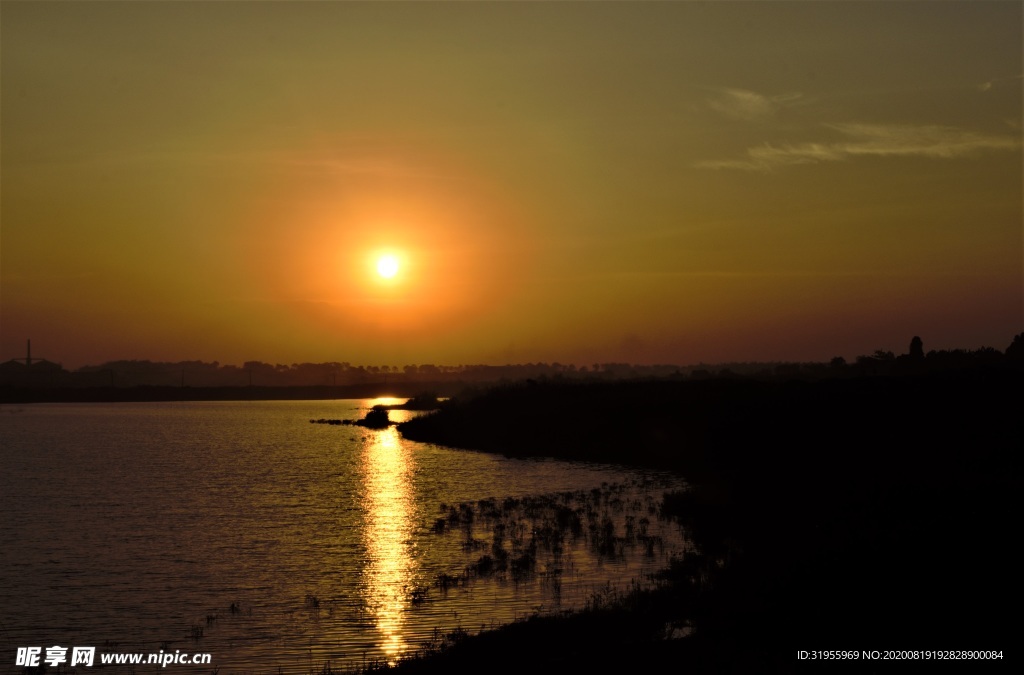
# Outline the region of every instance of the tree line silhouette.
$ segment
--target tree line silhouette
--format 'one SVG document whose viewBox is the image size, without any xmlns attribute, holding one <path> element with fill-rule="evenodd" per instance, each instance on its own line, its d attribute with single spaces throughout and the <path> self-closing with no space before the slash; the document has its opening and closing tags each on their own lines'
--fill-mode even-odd
<svg viewBox="0 0 1024 675">
<path fill-rule="evenodd" d="M 330 387 L 366 385 L 476 384 L 533 379 L 609 380 L 665 377 L 703 379 L 716 378 L 791 379 L 814 380 L 830 378 L 907 374 L 999 364 L 1018 364 L 1024 361 L 1024 333 L 1016 335 L 1003 353 L 992 347 L 924 351 L 923 341 L 916 335 L 910 342 L 907 353 L 899 355 L 880 349 L 849 362 L 838 356 L 827 362 L 738 362 L 710 365 L 702 363 L 684 366 L 672 364 L 639 365 L 620 362 L 607 362 L 581 366 L 556 362 L 496 365 L 477 364 L 455 365 L 415 364 L 403 365 L 358 365 L 347 362 L 272 364 L 259 361 L 246 361 L 241 366 L 194 360 L 171 362 L 140 360 L 119 360 L 86 366 L 70 371 L 51 361 L 39 360 L 26 364 L 23 359 L 12 359 L 0 364 L 0 386 L 37 387 Z"/>
</svg>

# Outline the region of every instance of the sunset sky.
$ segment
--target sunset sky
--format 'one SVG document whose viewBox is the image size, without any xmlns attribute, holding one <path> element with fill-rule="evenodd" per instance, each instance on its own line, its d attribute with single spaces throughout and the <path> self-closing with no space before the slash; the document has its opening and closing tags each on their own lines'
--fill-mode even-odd
<svg viewBox="0 0 1024 675">
<path fill-rule="evenodd" d="M 1022 2 L 384 2 L 5 2 L 0 3 L 2 39 L 2 231 L 0 361 L 23 355 L 29 337 L 35 354 L 73 368 L 114 359 L 437 364 L 624 361 L 654 363 L 847 359 L 882 348 L 904 353 L 912 336 L 921 335 L 926 349 L 991 346 L 1003 350 L 1024 327 L 1022 228 Z M 378 258 L 388 253 L 399 266 L 392 278 L 377 274 Z"/>
</svg>

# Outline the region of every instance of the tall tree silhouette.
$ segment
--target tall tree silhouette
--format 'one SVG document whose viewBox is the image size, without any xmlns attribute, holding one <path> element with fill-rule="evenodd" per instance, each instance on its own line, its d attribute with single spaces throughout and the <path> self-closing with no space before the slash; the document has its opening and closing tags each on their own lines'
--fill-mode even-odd
<svg viewBox="0 0 1024 675">
<path fill-rule="evenodd" d="M 924 359 L 923 343 L 920 337 L 914 336 L 911 341 L 909 349 L 909 356 L 913 359 Z"/>
<path fill-rule="evenodd" d="M 1020 333 L 1014 337 L 1013 341 L 1007 348 L 1004 353 L 1006 358 L 1017 361 L 1024 361 L 1024 333 Z"/>
</svg>

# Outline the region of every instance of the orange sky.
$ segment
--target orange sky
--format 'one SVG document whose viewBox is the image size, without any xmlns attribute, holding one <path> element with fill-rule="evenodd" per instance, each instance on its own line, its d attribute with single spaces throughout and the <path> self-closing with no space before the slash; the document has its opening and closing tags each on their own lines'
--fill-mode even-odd
<svg viewBox="0 0 1024 675">
<path fill-rule="evenodd" d="M 911 336 L 922 335 L 926 349 L 1006 345 L 1022 329 L 1022 10 L 1020 2 L 436 3 L 2 3 L 0 360 L 23 355 L 27 337 L 39 355 L 72 367 L 115 359 L 299 362 L 340 361 L 368 364 L 636 361 L 823 360 L 887 349 L 904 352 Z M 391 281 L 375 275 L 375 255 L 385 250 L 400 256 L 402 269 Z"/>
</svg>

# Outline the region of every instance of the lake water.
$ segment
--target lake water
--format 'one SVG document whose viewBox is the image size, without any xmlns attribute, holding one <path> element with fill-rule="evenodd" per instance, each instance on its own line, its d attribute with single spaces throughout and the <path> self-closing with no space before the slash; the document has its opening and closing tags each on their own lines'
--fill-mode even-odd
<svg viewBox="0 0 1024 675">
<path fill-rule="evenodd" d="M 332 668 L 355 668 L 376 659 L 392 661 L 421 647 L 438 629 L 475 631 L 536 613 L 579 608 L 616 590 L 628 591 L 686 546 L 678 528 L 657 518 L 656 505 L 664 489 L 679 488 L 682 482 L 669 476 L 580 463 L 516 460 L 406 441 L 395 430 L 309 424 L 312 418 L 360 418 L 378 400 L 0 405 L 0 565 L 0 670 L 14 673 L 17 647 L 94 646 L 102 653 L 212 653 L 211 666 L 171 665 L 166 670 L 182 672 L 311 673 L 330 661 Z M 125 666 L 104 668 L 103 672 L 131 672 Z M 133 672 L 154 672 L 162 668 L 143 665 Z M 416 413 L 392 411 L 394 421 Z"/>
</svg>

